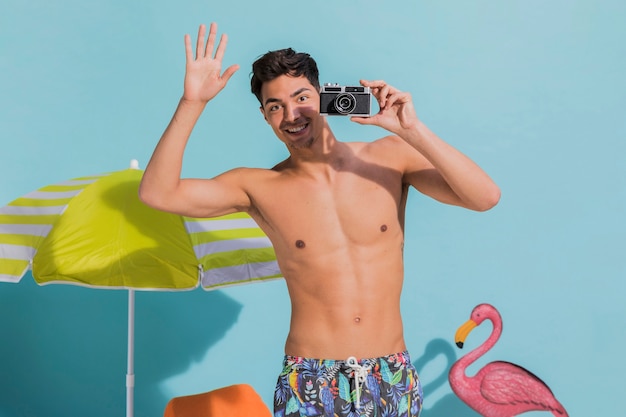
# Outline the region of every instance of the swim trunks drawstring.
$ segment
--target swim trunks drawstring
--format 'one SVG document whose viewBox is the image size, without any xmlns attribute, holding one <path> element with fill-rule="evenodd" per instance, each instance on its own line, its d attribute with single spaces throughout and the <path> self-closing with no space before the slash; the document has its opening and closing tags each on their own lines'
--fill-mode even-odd
<svg viewBox="0 0 626 417">
<path fill-rule="evenodd" d="M 346 361 L 346 365 L 351 368 L 354 372 L 355 383 L 356 393 L 356 410 L 360 409 L 360 393 L 362 384 L 366 379 L 368 374 L 371 369 L 371 365 L 365 366 L 360 365 L 355 357 L 349 357 Z"/>
</svg>

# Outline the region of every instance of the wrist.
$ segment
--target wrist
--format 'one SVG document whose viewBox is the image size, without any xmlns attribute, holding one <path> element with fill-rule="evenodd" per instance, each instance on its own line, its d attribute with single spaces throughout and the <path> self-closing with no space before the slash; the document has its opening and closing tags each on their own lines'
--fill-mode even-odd
<svg viewBox="0 0 626 417">
<path fill-rule="evenodd" d="M 188 98 L 183 95 L 180 100 L 179 102 L 179 106 L 182 107 L 192 109 L 198 109 L 202 110 L 207 105 L 208 101 L 201 100 Z"/>
<path fill-rule="evenodd" d="M 427 144 L 432 138 L 432 132 L 419 120 L 417 120 L 409 126 L 403 127 L 401 132 L 397 135 L 399 136 L 409 143 L 418 148 Z"/>
</svg>

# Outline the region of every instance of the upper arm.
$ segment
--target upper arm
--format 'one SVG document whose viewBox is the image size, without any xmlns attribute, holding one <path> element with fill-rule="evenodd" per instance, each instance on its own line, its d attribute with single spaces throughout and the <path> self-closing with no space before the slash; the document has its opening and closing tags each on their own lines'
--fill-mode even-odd
<svg viewBox="0 0 626 417">
<path fill-rule="evenodd" d="M 249 169 L 237 168 L 226 172 L 210 179 L 188 178 L 179 180 L 178 184 L 172 192 L 157 198 L 152 198 L 145 202 L 158 209 L 190 217 L 215 217 L 241 211 L 249 211 L 251 200 L 246 190 L 246 180 L 250 175 Z"/>
<path fill-rule="evenodd" d="M 440 202 L 453 205 L 463 206 L 462 201 L 438 171 L 437 168 L 432 167 L 425 167 L 405 173 L 403 181 L 412 186 L 423 194 L 428 196 Z"/>
<path fill-rule="evenodd" d="M 462 201 L 459 197 L 453 190 L 441 174 L 426 157 L 402 139 L 396 136 L 384 138 L 393 149 L 394 158 L 399 165 L 399 168 L 403 174 L 403 183 L 407 184 L 413 187 L 423 194 L 443 203 L 455 205 L 462 205 Z"/>
</svg>

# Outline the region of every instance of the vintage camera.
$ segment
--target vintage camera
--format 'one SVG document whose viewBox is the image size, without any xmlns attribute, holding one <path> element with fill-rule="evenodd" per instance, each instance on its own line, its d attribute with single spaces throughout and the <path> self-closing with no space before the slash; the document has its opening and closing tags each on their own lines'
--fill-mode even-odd
<svg viewBox="0 0 626 417">
<path fill-rule="evenodd" d="M 320 94 L 320 114 L 327 116 L 336 115 L 347 115 L 363 117 L 367 117 L 371 116 L 371 99 L 372 95 L 369 87 L 357 86 L 341 86 L 337 84 L 326 83 L 321 87 Z"/>
</svg>

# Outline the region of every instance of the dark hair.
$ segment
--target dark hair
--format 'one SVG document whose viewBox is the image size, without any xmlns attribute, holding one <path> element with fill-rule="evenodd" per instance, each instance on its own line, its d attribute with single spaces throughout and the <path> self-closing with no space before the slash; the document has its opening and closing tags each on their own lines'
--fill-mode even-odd
<svg viewBox="0 0 626 417">
<path fill-rule="evenodd" d="M 258 58 L 252 65 L 251 90 L 262 105 L 261 89 L 264 82 L 268 82 L 282 75 L 287 75 L 297 77 L 304 75 L 315 88 L 319 90 L 319 72 L 315 61 L 308 53 L 299 53 L 290 48 L 280 50 L 270 51 Z"/>
</svg>

